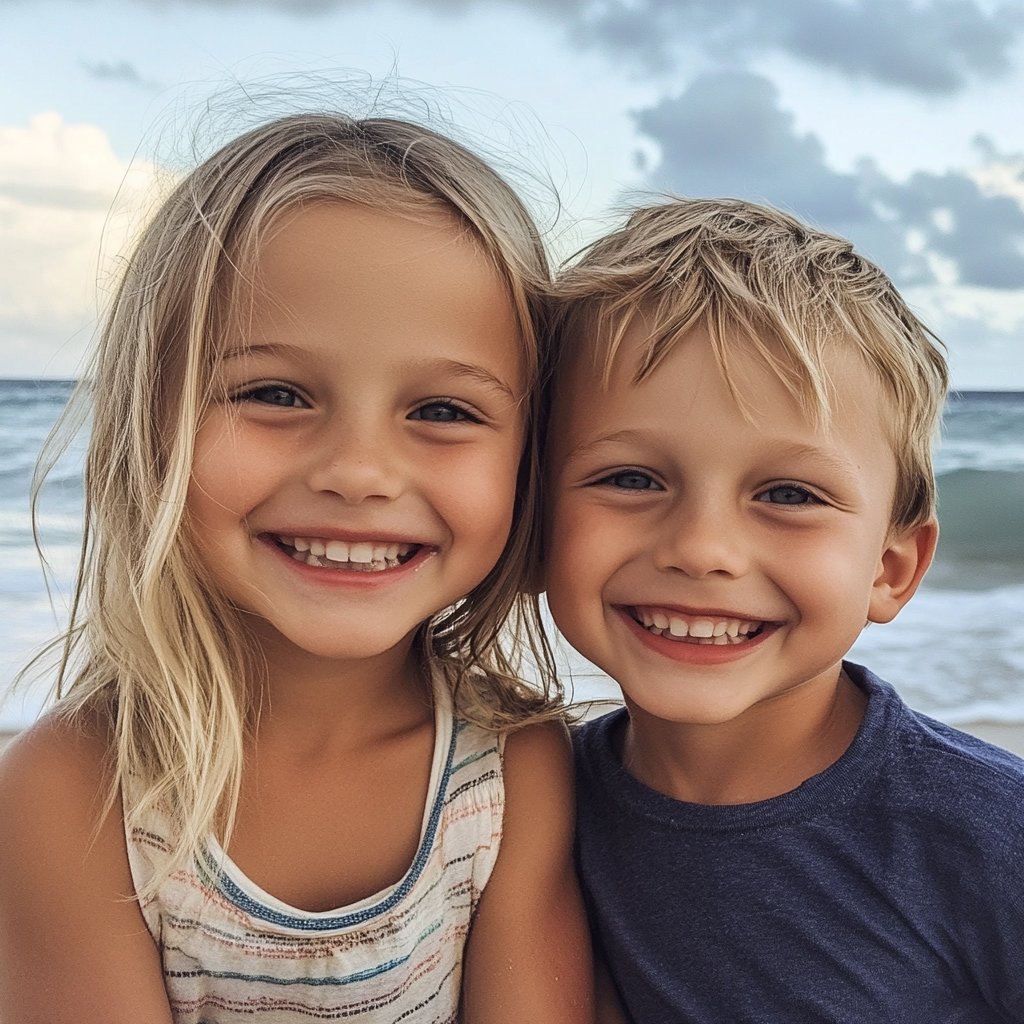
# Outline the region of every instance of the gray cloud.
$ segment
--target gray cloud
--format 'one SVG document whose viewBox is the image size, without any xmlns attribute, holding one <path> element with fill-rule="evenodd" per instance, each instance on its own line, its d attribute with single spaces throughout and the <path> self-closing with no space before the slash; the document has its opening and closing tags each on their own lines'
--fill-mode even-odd
<svg viewBox="0 0 1024 1024">
<path fill-rule="evenodd" d="M 700 77 L 682 95 L 635 114 L 639 130 L 659 144 L 663 158 L 650 180 L 652 185 L 695 196 L 729 195 L 769 202 L 826 228 L 846 234 L 902 284 L 940 282 L 945 270 L 954 269 L 959 282 L 996 288 L 1024 288 L 1024 213 L 1013 199 L 1003 196 L 985 196 L 967 175 L 952 171 L 941 174 L 918 172 L 905 182 L 892 181 L 867 160 L 853 173 L 836 172 L 825 163 L 823 146 L 815 134 L 797 135 L 792 115 L 779 108 L 777 88 L 767 79 L 751 74 L 727 72 Z"/>
<path fill-rule="evenodd" d="M 80 65 L 92 78 L 103 81 L 125 84 L 148 91 L 156 91 L 161 87 L 159 83 L 143 77 L 135 66 L 127 60 L 115 62 L 100 61 L 96 62 L 81 61 Z"/>
<path fill-rule="evenodd" d="M 932 94 L 948 94 L 964 88 L 973 77 L 997 75 L 1010 67 L 1009 53 L 1024 23 L 1024 0 L 1006 0 L 993 10 L 973 0 L 663 0 L 503 0 L 548 15 L 567 25 L 573 38 L 631 59 L 643 73 L 655 72 L 677 65 L 681 47 L 700 46 L 716 59 L 735 65 L 758 53 L 781 52 L 812 64 L 852 76 Z M 210 6 L 265 6 L 307 15 L 348 7 L 366 6 L 373 0 L 184 0 Z M 129 63 L 90 65 L 98 78 L 143 82 Z M 492 0 L 407 0 L 422 7 L 444 11 L 461 10 Z M 167 0 L 139 0 L 162 5 Z"/>
<path fill-rule="evenodd" d="M 524 0 L 536 7 L 567 15 L 578 37 L 631 57 L 644 68 L 665 68 L 673 65 L 675 52 L 681 43 L 699 43 L 715 57 L 735 62 L 758 52 L 780 51 L 807 62 L 849 75 L 933 94 L 951 93 L 965 86 L 974 75 L 995 75 L 1009 69 L 1009 50 L 1024 22 L 1024 12 L 1018 0 L 987 12 L 973 0 L 932 0 L 924 5 L 916 0 L 612 0 L 604 5 L 581 0 Z"/>
</svg>

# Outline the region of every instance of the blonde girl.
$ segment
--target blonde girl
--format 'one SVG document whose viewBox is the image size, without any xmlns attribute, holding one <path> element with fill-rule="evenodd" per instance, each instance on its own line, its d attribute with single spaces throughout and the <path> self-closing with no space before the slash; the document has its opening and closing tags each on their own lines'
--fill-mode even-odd
<svg viewBox="0 0 1024 1024">
<path fill-rule="evenodd" d="M 589 952 L 571 860 L 570 762 L 554 699 L 516 679 L 506 619 L 529 617 L 528 580 L 538 524 L 536 385 L 546 363 L 543 313 L 548 271 L 535 228 L 515 193 L 482 161 L 451 140 L 403 121 L 319 115 L 287 117 L 238 137 L 186 178 L 152 221 L 126 266 L 88 383 L 93 425 L 86 472 L 87 535 L 64 664 L 78 666 L 55 708 L 9 748 L 0 764 L 0 1019 L 13 1022 L 448 1021 L 554 1024 L 589 1020 Z"/>
</svg>

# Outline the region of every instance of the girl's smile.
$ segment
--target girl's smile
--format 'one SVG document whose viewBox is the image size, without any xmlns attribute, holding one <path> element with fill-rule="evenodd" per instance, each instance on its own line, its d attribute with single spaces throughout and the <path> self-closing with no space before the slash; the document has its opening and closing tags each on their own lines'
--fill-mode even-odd
<svg viewBox="0 0 1024 1024">
<path fill-rule="evenodd" d="M 262 250 L 249 314 L 230 333 L 218 367 L 218 392 L 197 433 L 189 510 L 195 546 L 219 590 L 294 647 L 323 659 L 373 657 L 393 650 L 402 658 L 419 624 L 472 591 L 498 560 L 508 537 L 524 429 L 520 400 L 525 385 L 517 323 L 502 280 L 474 241 L 446 214 L 413 221 L 341 201 L 320 203 L 289 216 Z"/>
</svg>

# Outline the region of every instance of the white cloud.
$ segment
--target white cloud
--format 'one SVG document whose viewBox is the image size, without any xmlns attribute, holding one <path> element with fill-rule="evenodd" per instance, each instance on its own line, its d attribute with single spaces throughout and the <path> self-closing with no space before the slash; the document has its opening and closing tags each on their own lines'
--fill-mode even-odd
<svg viewBox="0 0 1024 1024">
<path fill-rule="evenodd" d="M 954 387 L 964 389 L 997 390 L 1024 390 L 1024 288 L 1013 290 L 976 287 L 960 285 L 948 286 L 932 285 L 904 289 L 903 294 L 914 310 L 947 343 Z"/>
<path fill-rule="evenodd" d="M 109 279 L 114 261 L 164 190 L 168 177 L 151 165 L 119 160 L 102 129 L 88 124 L 66 125 L 57 112 L 35 115 L 26 127 L 0 125 L 0 376 L 75 375 L 98 309 L 97 283 Z"/>
<path fill-rule="evenodd" d="M 984 195 L 1003 195 L 1013 197 L 1024 210 L 1024 156 L 1015 156 L 995 159 L 968 171 L 969 175 L 976 183 Z"/>
</svg>

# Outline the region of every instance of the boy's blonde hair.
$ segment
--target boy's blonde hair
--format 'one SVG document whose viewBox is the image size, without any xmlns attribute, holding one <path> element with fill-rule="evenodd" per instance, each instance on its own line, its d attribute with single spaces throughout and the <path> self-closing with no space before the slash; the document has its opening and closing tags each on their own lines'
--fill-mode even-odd
<svg viewBox="0 0 1024 1024">
<path fill-rule="evenodd" d="M 590 245 L 557 282 L 562 305 L 557 324 L 567 358 L 590 346 L 607 378 L 618 348 L 633 321 L 641 313 L 648 336 L 634 382 L 644 379 L 692 328 L 705 327 L 724 377 L 742 406 L 728 369 L 752 349 L 776 374 L 811 420 L 826 427 L 833 398 L 827 366 L 828 351 L 840 345 L 851 346 L 879 376 L 892 417 L 888 427 L 897 466 L 897 482 L 891 517 L 895 530 L 918 526 L 934 514 L 935 490 L 931 451 L 948 386 L 948 369 L 934 335 L 913 315 L 885 273 L 854 251 L 850 241 L 812 228 L 775 209 L 735 199 L 679 199 L 635 210 L 622 228 Z M 749 349 L 738 354 L 734 335 L 741 335 Z"/>
<path fill-rule="evenodd" d="M 529 393 L 522 399 L 527 438 L 520 468 L 511 535 L 497 565 L 470 595 L 421 626 L 416 643 L 426 671 L 450 686 L 458 714 L 496 730 L 555 715 L 561 695 L 550 671 L 535 688 L 516 677 L 522 627 L 543 667 L 552 663 L 538 621 L 536 598 L 525 596 L 540 525 L 538 411 L 534 395 L 548 359 L 545 314 L 551 282 L 544 249 L 531 217 L 512 189 L 485 162 L 460 145 L 423 127 L 398 120 L 319 115 L 293 115 L 256 128 L 225 146 L 185 178 L 156 214 L 128 259 L 91 368 L 76 395 L 91 411 L 91 435 L 85 472 L 86 534 L 58 683 L 58 712 L 71 717 L 99 712 L 110 723 L 115 749 L 113 798 L 121 787 L 129 830 L 157 805 L 172 811 L 181 839 L 168 873 L 190 860 L 213 829 L 229 836 L 236 806 L 245 735 L 260 709 L 247 680 L 259 680 L 264 669 L 241 614 L 210 583 L 190 541 L 186 507 L 196 431 L 211 395 L 214 363 L 239 303 L 251 301 L 253 272 L 263 241 L 286 213 L 307 204 L 341 199 L 411 217 L 446 215 L 480 245 L 504 281 L 518 324 Z"/>
</svg>

